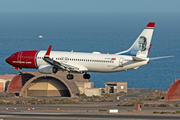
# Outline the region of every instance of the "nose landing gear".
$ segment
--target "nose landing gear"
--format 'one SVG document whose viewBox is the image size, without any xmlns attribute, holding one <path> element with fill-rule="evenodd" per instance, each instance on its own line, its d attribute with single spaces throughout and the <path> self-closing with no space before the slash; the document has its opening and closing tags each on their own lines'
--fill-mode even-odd
<svg viewBox="0 0 180 120">
<path fill-rule="evenodd" d="M 19 73 L 17 74 L 22 75 L 22 68 L 19 68 Z"/>
<path fill-rule="evenodd" d="M 66 77 L 67 77 L 68 80 L 72 80 L 74 77 L 74 75 L 69 73 Z"/>
</svg>

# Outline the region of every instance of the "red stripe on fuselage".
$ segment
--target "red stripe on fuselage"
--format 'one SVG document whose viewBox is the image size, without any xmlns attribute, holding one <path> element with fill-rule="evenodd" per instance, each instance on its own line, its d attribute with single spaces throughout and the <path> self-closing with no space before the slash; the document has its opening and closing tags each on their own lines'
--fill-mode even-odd
<svg viewBox="0 0 180 120">
<path fill-rule="evenodd" d="M 36 56 L 38 52 L 38 50 L 30 50 L 28 51 L 20 51 L 13 54 L 13 56 L 10 56 L 10 57 L 6 59 L 6 63 L 7 62 L 13 66 L 15 67 L 22 68 L 37 68 L 36 63 Z"/>
</svg>

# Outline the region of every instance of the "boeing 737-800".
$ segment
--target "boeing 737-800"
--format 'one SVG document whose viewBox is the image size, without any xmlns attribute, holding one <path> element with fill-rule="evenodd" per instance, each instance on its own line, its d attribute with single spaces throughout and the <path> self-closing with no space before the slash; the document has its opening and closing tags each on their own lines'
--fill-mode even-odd
<svg viewBox="0 0 180 120">
<path fill-rule="evenodd" d="M 20 72 L 22 68 L 30 68 L 37 69 L 40 73 L 47 74 L 54 74 L 58 71 L 66 71 L 70 74 L 67 74 L 67 79 L 73 79 L 74 77 L 72 73 L 76 72 L 80 73 L 84 73 L 83 78 L 85 79 L 89 79 L 91 75 L 87 73 L 90 72 L 96 72 L 107 73 L 114 72 L 123 71 L 131 69 L 136 69 L 141 66 L 148 64 L 150 59 L 147 56 L 150 50 L 151 46 L 151 39 L 153 34 L 155 23 L 153 22 L 149 22 L 148 24 L 129 49 L 125 51 L 116 53 L 114 54 L 102 54 L 99 52 L 86 53 L 76 52 L 51 51 L 51 44 L 49 47 L 47 51 L 40 50 L 35 50 L 21 51 L 14 53 L 9 57 L 5 61 L 15 68 L 20 70 Z"/>
</svg>

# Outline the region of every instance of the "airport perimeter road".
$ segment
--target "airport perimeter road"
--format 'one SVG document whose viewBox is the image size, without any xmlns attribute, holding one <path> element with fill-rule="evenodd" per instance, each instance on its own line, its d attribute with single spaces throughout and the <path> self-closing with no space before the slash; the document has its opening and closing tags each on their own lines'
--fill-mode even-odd
<svg viewBox="0 0 180 120">
<path fill-rule="evenodd" d="M 124 101 L 124 99 L 131 97 L 140 97 L 138 96 L 143 95 L 149 93 L 149 91 L 147 90 L 140 90 L 139 93 L 130 94 L 124 95 L 118 98 L 122 101 Z"/>
<path fill-rule="evenodd" d="M 55 120 L 59 119 L 66 120 L 102 120 L 100 119 L 107 120 L 142 120 L 179 120 L 180 118 L 180 116 L 178 115 L 162 115 L 138 114 L 118 114 L 100 113 L 27 113 L 17 112 L 15 113 L 1 113 L 0 115 L 0 119 L 7 120 L 25 120 L 23 119 L 30 120 L 47 120 L 45 119 L 51 120 Z"/>
</svg>

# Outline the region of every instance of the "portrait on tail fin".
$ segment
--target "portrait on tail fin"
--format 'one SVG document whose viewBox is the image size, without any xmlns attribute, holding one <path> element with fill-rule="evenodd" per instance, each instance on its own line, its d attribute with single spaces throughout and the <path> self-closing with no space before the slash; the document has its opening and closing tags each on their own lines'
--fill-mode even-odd
<svg viewBox="0 0 180 120">
<path fill-rule="evenodd" d="M 142 58 L 147 56 L 146 55 L 148 54 L 148 48 L 146 48 L 147 44 L 147 38 L 143 36 L 142 35 L 139 39 L 138 43 L 139 45 L 139 49 L 141 49 L 137 52 L 136 57 Z"/>
<path fill-rule="evenodd" d="M 152 37 L 155 25 L 155 23 L 154 22 L 150 22 L 141 33 L 137 38 L 130 48 L 128 50 L 117 53 L 116 54 L 122 55 L 126 55 L 135 56 L 141 58 L 147 58 L 148 54 L 148 51 L 150 47 Z"/>
</svg>

